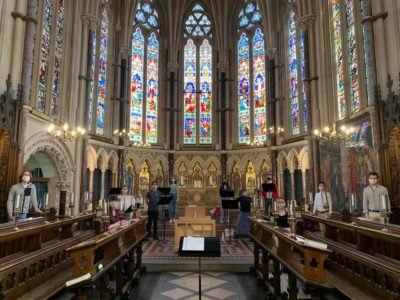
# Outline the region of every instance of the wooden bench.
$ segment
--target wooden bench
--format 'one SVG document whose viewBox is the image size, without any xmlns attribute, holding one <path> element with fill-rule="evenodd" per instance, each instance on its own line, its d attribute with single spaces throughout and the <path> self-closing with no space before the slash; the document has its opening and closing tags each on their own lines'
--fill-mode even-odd
<svg viewBox="0 0 400 300">
<path fill-rule="evenodd" d="M 96 237 L 67 249 L 67 253 L 72 257 L 74 263 L 73 276 L 71 279 L 80 277 L 89 273 L 90 279 L 85 280 L 70 287 L 70 289 L 76 293 L 78 299 L 86 299 L 87 295 L 87 290 L 91 288 L 96 282 L 100 282 L 100 294 L 101 299 L 109 299 L 112 292 L 109 286 L 109 273 L 114 273 L 116 282 L 114 294 L 121 295 L 127 292 L 133 280 L 137 278 L 141 269 L 142 253 L 142 242 L 146 235 L 146 227 L 147 217 L 143 217 L 109 233 L 96 236 Z M 127 274 L 123 275 L 123 270 L 125 266 L 127 270 Z"/>
<path fill-rule="evenodd" d="M 287 230 L 269 225 L 262 221 L 250 217 L 251 228 L 250 235 L 254 243 L 254 267 L 256 271 L 261 277 L 267 288 L 276 297 L 281 297 L 280 278 L 282 267 L 288 271 L 289 279 L 289 286 L 288 290 L 290 299 L 297 299 L 297 290 L 296 277 L 305 283 L 310 293 L 315 294 L 319 293 L 323 290 L 332 288 L 326 281 L 326 274 L 324 268 L 324 263 L 331 251 L 329 250 L 306 245 L 296 240 L 296 238 L 292 238 Z M 271 258 L 273 262 L 273 279 L 269 279 L 269 262 Z M 262 254 L 260 257 L 260 250 Z"/>
<path fill-rule="evenodd" d="M 18 240 L 21 247 L 8 248 L 8 254 L 0 259 L 0 269 L 1 295 L 6 299 L 15 299 L 20 296 L 25 295 L 31 299 L 46 299 L 42 297 L 36 298 L 31 295 L 30 291 L 47 280 L 60 274 L 72 265 L 72 260 L 67 256 L 66 249 L 76 244 L 93 237 L 96 232 L 92 229 L 94 214 L 90 214 L 69 218 L 48 223 L 44 223 L 37 226 L 30 226 L 16 231 L 3 234 L 0 237 L 0 247 L 4 247 Z M 64 286 L 51 286 L 54 293 Z M 87 222 L 86 227 L 82 224 Z"/>
</svg>

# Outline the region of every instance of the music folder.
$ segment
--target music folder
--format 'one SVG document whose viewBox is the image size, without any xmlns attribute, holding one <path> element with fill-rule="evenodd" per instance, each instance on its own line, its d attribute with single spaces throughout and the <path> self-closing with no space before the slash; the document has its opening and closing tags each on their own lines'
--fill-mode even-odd
<svg viewBox="0 0 400 300">
<path fill-rule="evenodd" d="M 180 237 L 180 241 L 179 245 L 178 256 L 197 257 L 221 257 L 221 250 L 220 241 L 219 237 Z M 198 249 L 204 249 L 202 250 L 196 250 Z"/>
<path fill-rule="evenodd" d="M 276 192 L 276 188 L 275 184 L 271 183 L 263 183 L 262 186 L 264 192 Z"/>
</svg>

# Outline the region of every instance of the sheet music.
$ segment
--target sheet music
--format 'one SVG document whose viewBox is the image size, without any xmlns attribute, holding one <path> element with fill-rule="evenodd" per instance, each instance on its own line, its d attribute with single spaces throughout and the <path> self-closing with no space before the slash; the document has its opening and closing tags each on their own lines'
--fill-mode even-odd
<svg viewBox="0 0 400 300">
<path fill-rule="evenodd" d="M 184 251 L 204 251 L 204 237 L 184 237 L 182 249 Z"/>
</svg>

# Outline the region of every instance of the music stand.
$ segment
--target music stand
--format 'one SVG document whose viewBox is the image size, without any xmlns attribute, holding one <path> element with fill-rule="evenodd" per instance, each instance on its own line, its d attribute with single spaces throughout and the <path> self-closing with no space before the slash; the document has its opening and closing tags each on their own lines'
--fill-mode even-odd
<svg viewBox="0 0 400 300">
<path fill-rule="evenodd" d="M 276 185 L 273 183 L 263 183 L 262 185 L 263 191 L 267 193 L 266 199 L 271 199 L 272 201 L 272 193 L 274 193 L 278 190 L 276 190 Z M 270 215 L 269 211 L 270 209 L 270 204 L 273 205 L 271 204 L 273 203 L 269 203 L 267 207 L 267 201 L 265 201 L 265 208 L 268 218 Z M 268 197 L 268 193 L 270 193 L 271 197 Z"/>
<path fill-rule="evenodd" d="M 199 299 L 201 299 L 201 257 L 221 257 L 221 250 L 220 241 L 219 237 L 204 237 L 204 251 L 201 251 L 183 250 L 184 238 L 187 238 L 185 237 L 180 237 L 180 241 L 179 245 L 178 256 L 189 257 L 198 257 L 199 265 Z"/>
<path fill-rule="evenodd" d="M 162 194 L 160 199 L 157 205 L 161 205 L 161 207 L 163 214 L 163 241 L 165 241 L 165 223 L 166 225 L 164 206 L 165 204 L 169 205 L 170 201 L 171 203 L 172 198 L 170 195 L 170 187 L 159 187 L 158 189 L 161 193 Z"/>
<path fill-rule="evenodd" d="M 229 230 L 232 230 L 231 229 L 231 209 L 238 209 L 238 203 L 235 201 L 234 200 L 234 191 L 230 190 L 221 190 L 220 193 L 222 206 L 223 210 L 228 209 L 228 213 L 229 219 L 228 217 L 229 226 Z M 229 243 L 230 241 L 231 243 L 231 231 L 229 231 L 230 239 Z M 235 202 L 237 204 L 236 205 L 232 203 Z"/>
</svg>

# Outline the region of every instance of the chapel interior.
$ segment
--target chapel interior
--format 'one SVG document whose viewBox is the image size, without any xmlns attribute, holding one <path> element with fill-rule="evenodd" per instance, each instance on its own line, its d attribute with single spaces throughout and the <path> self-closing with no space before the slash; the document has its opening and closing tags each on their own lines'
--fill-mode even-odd
<svg viewBox="0 0 400 300">
<path fill-rule="evenodd" d="M 400 0 L 0 0 L 0 299 L 211 299 L 400 299 Z"/>
</svg>

